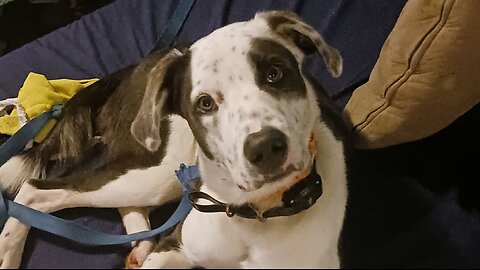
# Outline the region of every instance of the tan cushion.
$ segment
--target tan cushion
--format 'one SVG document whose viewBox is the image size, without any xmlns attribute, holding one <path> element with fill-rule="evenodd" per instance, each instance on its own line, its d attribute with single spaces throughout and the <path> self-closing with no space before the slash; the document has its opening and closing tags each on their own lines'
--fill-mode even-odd
<svg viewBox="0 0 480 270">
<path fill-rule="evenodd" d="M 425 138 L 444 128 L 475 105 L 480 99 L 480 0 L 410 0 L 406 4 L 399 17 L 395 26 L 384 44 L 376 64 L 367 83 L 355 90 L 345 109 L 345 115 L 354 128 L 356 146 L 360 148 L 379 148 Z"/>
</svg>

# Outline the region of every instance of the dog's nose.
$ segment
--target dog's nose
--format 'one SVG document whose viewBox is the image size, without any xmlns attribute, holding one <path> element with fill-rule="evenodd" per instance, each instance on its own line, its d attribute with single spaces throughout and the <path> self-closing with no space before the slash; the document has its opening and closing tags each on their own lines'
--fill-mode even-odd
<svg viewBox="0 0 480 270">
<path fill-rule="evenodd" d="M 244 153 L 247 159 L 260 170 L 261 173 L 274 172 L 285 162 L 288 148 L 286 135 L 277 129 L 270 127 L 265 127 L 258 132 L 248 135 L 244 144 Z"/>
</svg>

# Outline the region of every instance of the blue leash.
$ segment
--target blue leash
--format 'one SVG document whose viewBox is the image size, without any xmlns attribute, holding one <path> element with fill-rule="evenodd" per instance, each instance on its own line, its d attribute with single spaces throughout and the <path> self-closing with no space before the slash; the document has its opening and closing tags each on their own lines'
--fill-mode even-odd
<svg viewBox="0 0 480 270">
<path fill-rule="evenodd" d="M 191 210 L 192 206 L 188 197 L 192 184 L 200 177 L 199 173 L 198 166 L 187 166 L 181 163 L 180 169 L 176 171 L 176 175 L 182 184 L 183 188 L 183 196 L 177 208 L 170 218 L 161 226 L 153 230 L 135 233 L 127 235 L 119 235 L 111 234 L 95 231 L 89 228 L 71 221 L 62 219 L 54 216 L 25 206 L 8 200 L 6 205 L 10 216 L 15 218 L 25 224 L 36 228 L 85 245 L 94 246 L 99 246 L 123 244 L 152 237 L 166 231 L 185 219 Z"/>
<path fill-rule="evenodd" d="M 172 46 L 174 41 L 178 34 L 196 0 L 181 0 L 173 14 L 171 20 L 167 24 L 164 29 L 155 43 L 153 50 L 165 48 Z"/>
<path fill-rule="evenodd" d="M 192 208 L 192 206 L 188 197 L 192 183 L 200 177 L 199 173 L 198 166 L 188 166 L 181 164 L 180 169 L 175 172 L 183 187 L 183 196 L 177 208 L 170 218 L 161 226 L 153 230 L 126 235 L 117 235 L 99 232 L 71 221 L 62 219 L 54 216 L 25 206 L 3 198 L 3 194 L 0 192 L 0 228 L 2 230 L 9 216 L 13 217 L 25 224 L 85 245 L 95 246 L 123 244 L 152 237 L 161 233 L 169 229 L 185 219 Z M 22 151 L 29 141 L 33 139 L 41 128 L 45 125 L 48 120 L 58 117 L 61 113 L 62 105 L 56 105 L 53 109 L 33 119 L 25 125 L 16 133 L 9 138 L 4 144 L 0 146 L 0 166 Z M 154 50 L 171 46 L 179 32 L 196 0 L 180 0 L 180 1 L 172 17 L 162 32 L 154 47 Z"/>
<path fill-rule="evenodd" d="M 0 166 L 7 162 L 10 158 L 18 154 L 23 150 L 30 140 L 34 138 L 39 130 L 52 118 L 57 118 L 61 113 L 63 105 L 56 105 L 50 110 L 33 119 L 22 127 L 21 129 L 12 136 L 4 143 L 0 147 Z"/>
</svg>

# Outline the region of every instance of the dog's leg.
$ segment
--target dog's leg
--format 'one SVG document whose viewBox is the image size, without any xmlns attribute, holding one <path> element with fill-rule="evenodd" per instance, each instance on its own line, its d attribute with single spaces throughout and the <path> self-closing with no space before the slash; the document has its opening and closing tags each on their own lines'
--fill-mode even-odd
<svg viewBox="0 0 480 270">
<path fill-rule="evenodd" d="M 182 226 L 180 223 L 171 234 L 164 237 L 160 240 L 155 249 L 155 251 L 150 254 L 142 266 L 142 268 L 147 269 L 152 269 L 165 268 L 169 269 L 176 268 L 192 268 L 193 266 L 192 262 L 186 257 L 182 249 L 181 244 L 181 230 Z"/>
<path fill-rule="evenodd" d="M 0 236 L 0 268 L 3 269 L 18 268 L 20 265 L 25 242 L 28 234 L 29 228 L 21 223 L 17 220 L 13 218 L 9 218 L 6 223 L 4 228 Z"/>
<path fill-rule="evenodd" d="M 23 224 L 16 219 L 12 218 L 9 218 L 6 223 L 2 232 L 0 235 L 0 266 L 2 269 L 9 268 L 19 268 L 24 247 L 30 227 Z M 44 190 L 40 190 L 36 188 L 28 183 L 24 183 L 21 187 L 19 192 L 15 199 L 15 202 L 26 205 L 38 210 L 46 212 L 52 212 L 63 208 L 64 201 L 74 192 L 62 189 Z"/>
<path fill-rule="evenodd" d="M 0 235 L 0 268 L 5 269 L 18 268 L 20 265 L 25 242 L 28 234 L 29 228 L 21 223 L 17 220 L 13 218 L 9 218 L 6 223 L 4 229 Z"/>
<path fill-rule="evenodd" d="M 126 230 L 128 234 L 144 231 L 150 230 L 151 226 L 149 220 L 150 208 L 146 207 L 142 208 L 130 207 L 125 208 L 119 208 L 120 215 L 122 216 L 122 220 Z M 143 263 L 152 250 L 154 245 L 154 239 L 144 239 L 146 240 L 136 241 L 132 243 L 133 248 L 131 252 L 127 257 L 125 263 L 125 267 L 128 269 L 135 269 L 140 267 Z"/>
</svg>

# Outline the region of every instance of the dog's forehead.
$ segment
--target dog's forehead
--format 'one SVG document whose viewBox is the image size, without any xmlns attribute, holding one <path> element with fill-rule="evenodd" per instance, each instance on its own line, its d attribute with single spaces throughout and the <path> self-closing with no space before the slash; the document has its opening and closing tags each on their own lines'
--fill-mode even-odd
<svg viewBox="0 0 480 270">
<path fill-rule="evenodd" d="M 249 42 L 252 38 L 262 36 L 264 37 L 271 33 L 270 29 L 264 20 L 256 19 L 250 21 L 233 23 L 218 29 L 194 43 L 191 47 L 193 53 L 198 56 L 208 56 L 208 54 L 213 55 L 217 54 L 234 46 L 238 46 L 239 48 L 247 46 Z"/>
<path fill-rule="evenodd" d="M 259 37 L 265 38 L 271 36 L 271 31 L 267 23 L 263 20 L 256 19 L 251 21 L 234 23 L 218 29 L 193 44 L 190 49 L 191 50 L 192 90 L 192 98 L 201 92 L 207 90 L 220 90 L 225 84 L 240 80 L 247 80 L 250 78 L 253 82 L 253 77 L 248 59 L 248 53 L 251 48 L 252 40 Z"/>
</svg>

